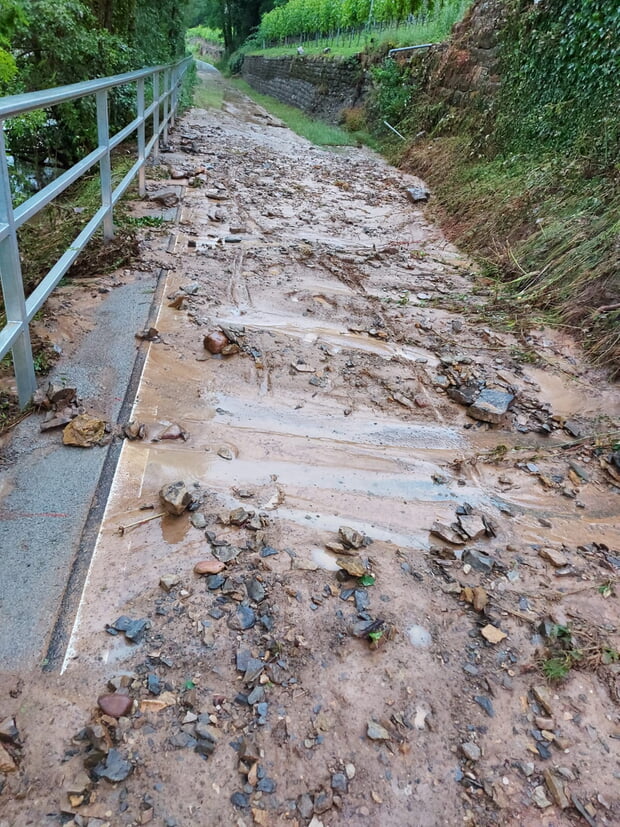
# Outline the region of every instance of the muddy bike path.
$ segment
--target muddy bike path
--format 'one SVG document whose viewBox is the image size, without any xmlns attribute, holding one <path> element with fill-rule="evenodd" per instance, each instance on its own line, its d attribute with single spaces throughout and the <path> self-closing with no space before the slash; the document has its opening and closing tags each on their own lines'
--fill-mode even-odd
<svg viewBox="0 0 620 827">
<path fill-rule="evenodd" d="M 318 150 L 228 86 L 222 111 L 193 109 L 177 126 L 162 160 L 171 179 L 150 181 L 150 188 L 183 187 L 181 221 L 165 247 L 144 252 L 168 261 L 165 288 L 132 414 L 131 439 L 125 441 L 75 622 L 58 672 L 8 681 L 13 697 L 2 707 L 15 716 L 23 743 L 0 800 L 10 824 L 57 823 L 60 812 L 77 814 L 71 823 L 329 825 L 572 824 L 587 818 L 612 825 L 620 814 L 617 790 L 618 677 L 611 653 L 619 649 L 615 585 L 620 539 L 614 459 L 575 437 L 617 429 L 619 398 L 599 375 L 585 367 L 573 342 L 548 330 L 534 330 L 527 341 L 493 327 L 483 315 L 488 297 L 472 279 L 470 264 L 410 200 L 405 189 L 419 184 L 363 149 Z M 547 684 L 539 669 L 551 628 L 571 629 L 584 657 L 562 684 Z M 161 487 L 182 480 L 192 503 L 182 514 L 159 517 Z M 219 330 L 228 355 L 211 354 L 202 341 Z M 495 392 L 485 404 L 463 405 L 483 389 Z M 109 715 L 97 710 L 97 697 L 113 688 L 117 697 L 102 702 Z M 197 576 L 194 566 L 205 561 L 214 573 Z M 522 359 L 524 348 L 540 356 L 536 365 Z"/>
</svg>

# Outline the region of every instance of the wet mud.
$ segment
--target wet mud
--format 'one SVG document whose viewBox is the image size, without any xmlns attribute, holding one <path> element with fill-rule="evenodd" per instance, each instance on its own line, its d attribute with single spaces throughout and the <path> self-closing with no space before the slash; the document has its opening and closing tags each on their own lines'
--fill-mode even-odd
<svg viewBox="0 0 620 827">
<path fill-rule="evenodd" d="M 0 816 L 10 825 L 43 824 L 274 825 L 549 825 L 591 823 L 612 825 L 620 820 L 619 772 L 617 567 L 620 563 L 619 485 L 598 462 L 610 447 L 570 437 L 562 423 L 576 418 L 583 436 L 617 431 L 620 406 L 617 391 L 583 363 L 572 342 L 551 331 L 532 331 L 527 342 L 481 318 L 487 300 L 473 267 L 407 197 L 406 188 L 417 183 L 365 149 L 320 150 L 271 121 L 250 101 L 230 90 L 225 111 L 192 110 L 180 121 L 162 158 L 165 171 L 186 173 L 180 221 L 166 238 L 155 235 L 144 243 L 143 263 L 167 271 L 164 295 L 131 418 L 145 426 L 145 439 L 125 442 L 62 668 L 44 676 L 5 676 L 2 712 L 15 716 L 23 741 L 17 773 L 8 773 L 0 799 Z M 491 387 L 510 388 L 516 403 L 498 425 L 475 420 L 447 394 L 446 370 L 470 364 Z M 84 800 L 70 807 L 66 785 L 83 767 L 90 736 L 78 734 L 91 722 L 100 722 L 133 771 L 119 783 L 91 779 Z M 543 672 L 551 645 L 544 626 L 573 630 L 575 655 L 563 680 L 549 683 Z M 364 537 L 358 556 L 370 579 L 348 578 L 328 545 L 345 525 Z M 133 714 L 119 720 L 102 718 L 96 700 L 111 679 L 137 702 Z M 161 486 L 182 479 L 193 496 L 197 510 L 159 517 Z M 453 525 L 458 515 L 485 517 L 478 537 L 452 544 L 433 532 L 433 524 Z M 148 619 L 150 627 L 138 645 L 105 629 L 122 615 Z M 193 573 L 196 562 L 218 559 L 222 548 L 236 548 L 219 584 Z M 202 344 L 205 334 L 221 328 L 240 346 L 231 356 L 211 355 Z M 197 735 L 197 720 L 216 729 L 214 749 Z M 475 611 L 466 595 L 477 587 L 487 596 L 483 611 Z M 179 424 L 187 440 L 158 438 L 169 424 Z M 246 630 L 234 625 L 242 608 L 255 619 Z M 505 636 L 494 644 L 481 631 L 491 625 Z M 526 346 L 541 358 L 535 366 L 519 358 Z M 545 548 L 564 556 L 564 565 L 550 564 Z M 371 621 L 379 625 L 374 639 L 358 629 Z M 570 477 L 569 461 L 577 463 L 584 477 Z M 240 525 L 230 514 L 241 508 L 248 513 Z M 552 797 L 551 778 L 567 793 Z M 535 692 L 547 686 L 548 709 Z M 169 590 L 160 584 L 170 575 L 179 579 Z"/>
</svg>

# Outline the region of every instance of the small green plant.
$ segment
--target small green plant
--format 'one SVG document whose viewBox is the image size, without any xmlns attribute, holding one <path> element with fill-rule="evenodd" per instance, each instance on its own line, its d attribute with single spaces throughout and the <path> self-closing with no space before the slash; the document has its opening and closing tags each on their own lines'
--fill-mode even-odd
<svg viewBox="0 0 620 827">
<path fill-rule="evenodd" d="M 142 227 L 161 228 L 165 223 L 165 219 L 159 216 L 126 216 L 119 222 L 130 227 Z"/>
<path fill-rule="evenodd" d="M 601 661 L 604 665 L 608 665 L 613 664 L 620 662 L 620 652 L 610 647 L 604 647 L 601 656 Z"/>
<path fill-rule="evenodd" d="M 551 681 L 559 681 L 565 678 L 569 673 L 572 666 L 572 663 L 568 657 L 564 656 L 562 657 L 555 657 L 549 658 L 543 662 L 542 670 L 546 678 Z"/>
</svg>

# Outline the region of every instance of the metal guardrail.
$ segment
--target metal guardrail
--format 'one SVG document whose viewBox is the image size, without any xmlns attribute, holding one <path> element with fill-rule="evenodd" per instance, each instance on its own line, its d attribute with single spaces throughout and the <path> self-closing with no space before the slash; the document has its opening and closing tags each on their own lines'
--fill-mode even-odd
<svg viewBox="0 0 620 827">
<path fill-rule="evenodd" d="M 388 52 L 388 57 L 392 57 L 394 54 L 403 52 L 416 50 L 429 48 L 439 44 L 433 43 L 429 43 L 412 46 L 402 47 L 390 49 Z"/>
<path fill-rule="evenodd" d="M 105 78 L 0 99 L 0 278 L 7 322 L 0 330 L 0 359 L 11 350 L 20 406 L 25 408 L 36 388 L 36 382 L 30 338 L 29 323 L 68 270 L 98 228 L 103 225 L 103 239 L 108 240 L 114 236 L 113 208 L 137 175 L 140 196 L 145 194 L 145 163 L 150 154 L 158 158 L 160 135 L 167 143 L 169 126 L 174 124 L 182 76 L 192 61 L 191 57 L 166 66 L 158 66 Z M 25 202 L 14 209 L 9 177 L 8 163 L 3 128 L 5 120 L 18 115 L 93 95 L 96 99 L 98 147 Z M 29 296 L 25 296 L 21 268 L 17 230 L 96 164 L 99 168 L 101 187 L 101 205 L 72 243 Z M 136 117 L 115 135 L 109 135 L 108 94 L 112 88 L 136 83 Z M 130 137 L 137 133 L 137 159 L 115 189 L 112 184 L 111 151 Z M 145 106 L 145 84 L 148 79 L 152 84 L 152 102 Z M 152 137 L 146 142 L 146 123 L 152 117 Z"/>
</svg>

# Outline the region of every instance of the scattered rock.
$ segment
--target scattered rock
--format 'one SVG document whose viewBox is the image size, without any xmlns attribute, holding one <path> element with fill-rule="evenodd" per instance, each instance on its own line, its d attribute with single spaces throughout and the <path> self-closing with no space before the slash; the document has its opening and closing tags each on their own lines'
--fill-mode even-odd
<svg viewBox="0 0 620 827">
<path fill-rule="evenodd" d="M 241 549 L 235 546 L 227 545 L 214 547 L 212 554 L 222 563 L 227 563 L 236 558 L 241 553 Z"/>
<path fill-rule="evenodd" d="M 535 805 L 541 809 L 544 809 L 548 807 L 552 806 L 552 802 L 547 799 L 546 795 L 545 788 L 541 785 L 535 788 L 532 793 L 532 800 Z"/>
<path fill-rule="evenodd" d="M 498 424 L 502 423 L 506 414 L 514 400 L 514 395 L 503 391 L 485 388 L 467 409 L 467 414 L 477 420 Z"/>
<path fill-rule="evenodd" d="M 207 522 L 205 516 L 199 512 L 193 512 L 190 516 L 190 521 L 193 527 L 199 530 L 202 530 L 206 528 Z"/>
<path fill-rule="evenodd" d="M 93 768 L 93 773 L 99 778 L 104 778 L 113 783 L 119 782 L 124 780 L 130 775 L 133 770 L 132 764 L 123 758 L 118 749 L 110 749 L 105 760 Z"/>
<path fill-rule="evenodd" d="M 325 543 L 326 550 L 336 555 L 354 553 L 355 550 L 350 549 L 346 548 L 342 543 L 330 541 Z"/>
<path fill-rule="evenodd" d="M 74 387 L 69 387 L 51 382 L 50 381 L 46 393 L 46 397 L 53 406 L 60 408 L 73 404 L 77 398 L 77 389 Z"/>
<path fill-rule="evenodd" d="M 11 756 L 5 748 L 0 744 L 0 773 L 11 773 L 17 771 L 17 766 L 15 762 Z"/>
<path fill-rule="evenodd" d="M 174 515 L 179 515 L 183 513 L 193 501 L 192 495 L 183 481 L 178 481 L 163 486 L 159 493 L 163 506 L 167 513 Z"/>
<path fill-rule="evenodd" d="M 492 644 L 496 644 L 507 638 L 507 634 L 491 624 L 487 624 L 486 626 L 481 629 L 481 633 L 484 638 Z"/>
<path fill-rule="evenodd" d="M 161 340 L 160 339 L 158 328 L 152 327 L 143 329 L 135 334 L 136 338 L 147 341 L 157 342 Z"/>
<path fill-rule="evenodd" d="M 240 507 L 230 512 L 228 518 L 229 524 L 238 526 L 242 526 L 250 517 L 250 513 L 243 508 Z"/>
<path fill-rule="evenodd" d="M 360 549 L 364 543 L 364 535 L 360 532 L 348 526 L 343 526 L 339 528 L 339 535 L 344 546 L 349 548 Z"/>
<path fill-rule="evenodd" d="M 482 517 L 475 515 L 460 515 L 458 518 L 458 522 L 461 528 L 470 540 L 474 541 L 484 536 L 487 530 L 486 525 Z"/>
<path fill-rule="evenodd" d="M 171 591 L 171 589 L 178 585 L 181 581 L 180 576 L 175 574 L 167 574 L 160 577 L 159 584 L 162 589 L 167 592 Z"/>
<path fill-rule="evenodd" d="M 89 448 L 100 444 L 104 436 L 106 423 L 102 420 L 87 414 L 81 414 L 73 419 L 64 429 L 63 434 L 63 444 L 70 446 Z"/>
<path fill-rule="evenodd" d="M 236 792 L 232 794 L 232 795 L 230 800 L 234 807 L 241 809 L 248 809 L 250 805 L 248 796 L 244 793 L 240 792 Z"/>
<path fill-rule="evenodd" d="M 297 800 L 297 808 L 300 815 L 303 819 L 308 820 L 313 816 L 314 810 L 314 802 L 309 794 L 306 793 L 299 796 Z"/>
<path fill-rule="evenodd" d="M 127 439 L 131 441 L 144 438 L 146 434 L 146 429 L 144 424 L 135 421 L 131 421 L 123 427 L 123 433 Z"/>
<path fill-rule="evenodd" d="M 223 350 L 229 343 L 229 341 L 225 334 L 221 331 L 213 331 L 205 336 L 203 340 L 204 348 L 213 355 L 221 354 Z"/>
<path fill-rule="evenodd" d="M 0 740 L 14 743 L 18 741 L 19 737 L 19 733 L 15 723 L 15 719 L 11 717 L 8 717 L 0 721 Z"/>
<path fill-rule="evenodd" d="M 321 815 L 333 807 L 333 794 L 331 790 L 324 790 L 322 789 L 314 795 L 314 815 Z"/>
<path fill-rule="evenodd" d="M 481 750 L 479 746 L 472 742 L 467 742 L 462 744 L 461 745 L 461 750 L 465 758 L 470 761 L 474 762 L 479 760 L 481 756 Z"/>
<path fill-rule="evenodd" d="M 551 717 L 553 715 L 553 709 L 551 693 L 545 685 L 537 685 L 532 688 L 532 693 L 535 699 Z"/>
<path fill-rule="evenodd" d="M 156 202 L 167 208 L 171 208 L 179 203 L 179 197 L 175 189 L 162 189 L 148 195 L 148 200 L 152 202 Z"/>
<path fill-rule="evenodd" d="M 234 459 L 234 454 L 232 450 L 227 446 L 223 446 L 217 449 L 217 455 L 226 460 L 231 461 Z"/>
<path fill-rule="evenodd" d="M 562 552 L 549 548 L 543 548 L 539 550 L 539 556 L 550 563 L 554 568 L 561 568 L 568 565 L 570 561 Z"/>
<path fill-rule="evenodd" d="M 126 638 L 132 642 L 139 643 L 142 639 L 146 631 L 150 627 L 150 622 L 146 618 L 133 620 L 127 616 L 121 616 L 112 624 L 106 626 L 106 631 L 111 634 L 117 634 L 119 631 L 124 633 Z"/>
<path fill-rule="evenodd" d="M 432 525 L 430 531 L 431 534 L 453 545 L 464 545 L 466 541 L 462 535 L 456 532 L 453 528 L 438 521 L 435 521 Z"/>
<path fill-rule="evenodd" d="M 253 627 L 256 622 L 256 616 L 254 612 L 251 608 L 244 606 L 239 606 L 228 618 L 227 624 L 230 629 L 238 631 L 243 631 Z"/>
<path fill-rule="evenodd" d="M 489 698 L 485 696 L 477 695 L 474 696 L 474 700 L 486 713 L 490 717 L 494 717 L 495 714 L 493 706 Z"/>
<path fill-rule="evenodd" d="M 320 568 L 317 563 L 311 560 L 303 559 L 305 558 L 295 557 L 291 562 L 291 568 L 295 570 L 308 571 L 316 571 Z"/>
<path fill-rule="evenodd" d="M 367 722 L 367 737 L 372 740 L 390 740 L 391 737 L 389 732 L 382 726 L 373 720 Z"/>
<path fill-rule="evenodd" d="M 460 593 L 461 599 L 473 605 L 473 607 L 476 611 L 480 612 L 484 611 L 488 602 L 488 595 L 486 591 L 483 587 L 478 586 L 473 588 L 469 587 L 464 587 Z"/>
<path fill-rule="evenodd" d="M 201 561 L 194 566 L 194 572 L 199 575 L 209 575 L 218 574 L 225 569 L 225 565 L 222 561 L 215 560 L 207 560 Z"/>
<path fill-rule="evenodd" d="M 406 189 L 407 194 L 410 200 L 414 203 L 425 202 L 429 200 L 430 196 L 430 191 L 426 187 L 422 186 L 414 186 Z"/>
<path fill-rule="evenodd" d="M 98 698 L 97 702 L 101 710 L 107 715 L 114 718 L 119 718 L 127 715 L 132 708 L 133 702 L 132 697 L 118 693 L 104 694 Z"/>
<path fill-rule="evenodd" d="M 477 549 L 467 549 L 462 556 L 463 563 L 469 564 L 474 570 L 489 574 L 491 572 L 495 564 L 494 558 Z"/>
<path fill-rule="evenodd" d="M 336 557 L 336 563 L 352 577 L 363 577 L 368 571 L 366 566 L 359 557 Z"/>
<path fill-rule="evenodd" d="M 348 789 L 348 779 L 346 774 L 342 772 L 338 772 L 331 775 L 331 786 L 333 791 L 340 793 L 346 793 Z"/>
<path fill-rule="evenodd" d="M 265 599 L 266 595 L 265 589 L 258 579 L 252 578 L 246 582 L 246 588 L 249 599 L 256 603 L 260 603 Z"/>
</svg>

